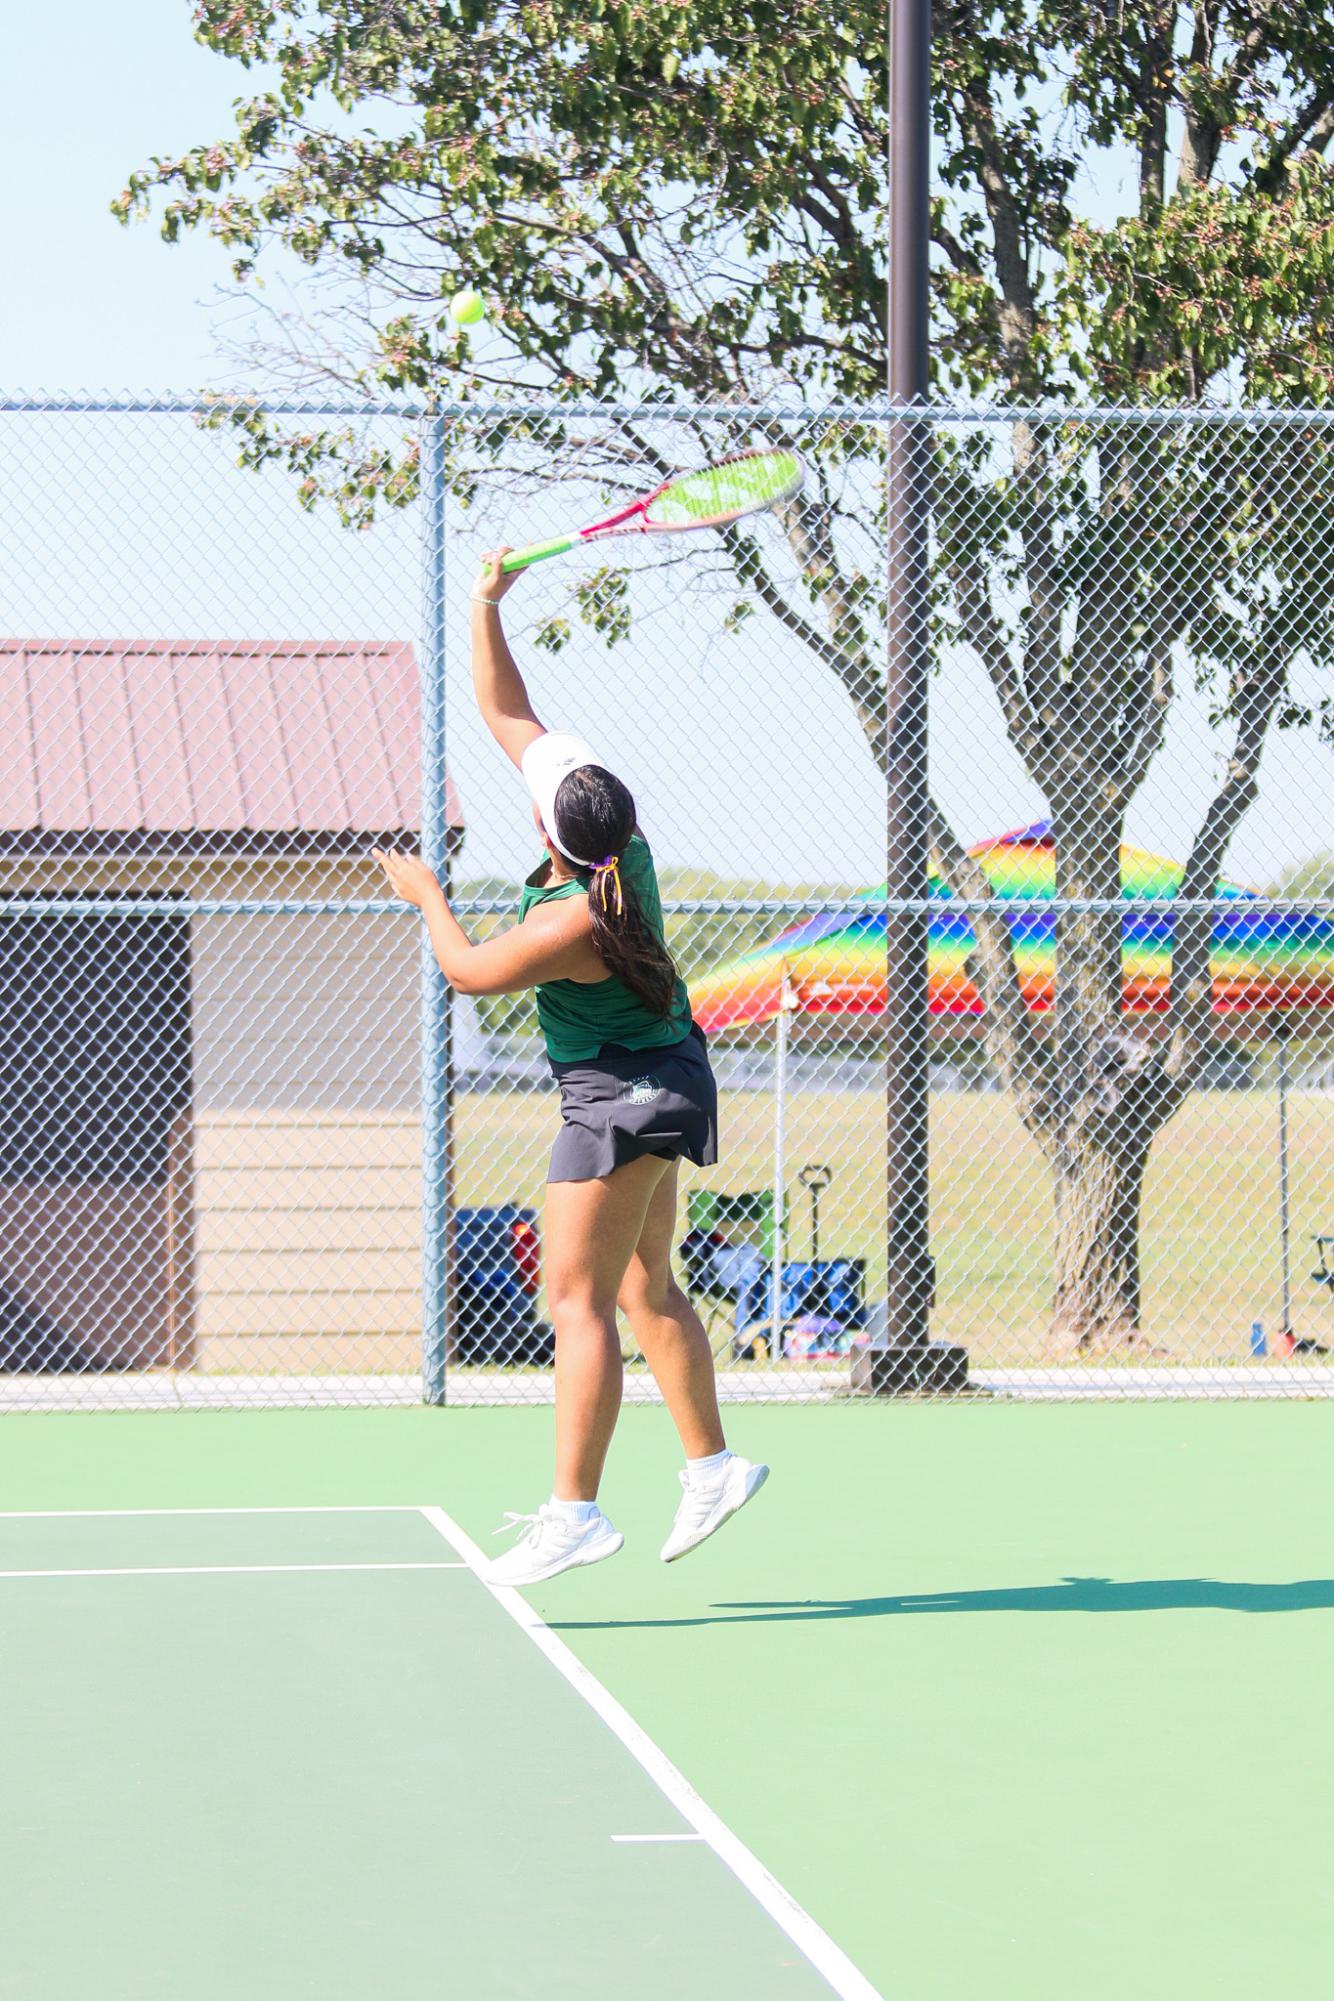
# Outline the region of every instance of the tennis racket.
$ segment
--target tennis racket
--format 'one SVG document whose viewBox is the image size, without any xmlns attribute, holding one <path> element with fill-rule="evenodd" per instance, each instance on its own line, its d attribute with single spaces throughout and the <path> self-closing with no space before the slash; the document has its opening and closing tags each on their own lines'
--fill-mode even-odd
<svg viewBox="0 0 1334 2001">
<path fill-rule="evenodd" d="M 510 552 L 503 560 L 502 571 L 507 574 L 591 542 L 632 533 L 671 533 L 724 526 L 751 514 L 764 511 L 793 496 L 804 483 L 804 465 L 796 453 L 783 449 L 760 449 L 738 454 L 711 467 L 676 475 L 606 520 Z"/>
</svg>

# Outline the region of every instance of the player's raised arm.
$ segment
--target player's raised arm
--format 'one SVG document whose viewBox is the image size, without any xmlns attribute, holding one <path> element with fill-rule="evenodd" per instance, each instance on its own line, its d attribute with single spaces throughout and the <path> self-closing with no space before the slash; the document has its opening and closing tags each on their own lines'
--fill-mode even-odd
<svg viewBox="0 0 1334 2001">
<path fill-rule="evenodd" d="M 544 731 L 531 706 L 523 679 L 509 648 L 501 623 L 500 602 L 515 581 L 515 576 L 502 574 L 501 564 L 506 548 L 484 555 L 482 569 L 471 591 L 471 647 L 474 690 L 480 713 L 495 740 L 515 764 L 520 766 L 524 750 Z"/>
</svg>

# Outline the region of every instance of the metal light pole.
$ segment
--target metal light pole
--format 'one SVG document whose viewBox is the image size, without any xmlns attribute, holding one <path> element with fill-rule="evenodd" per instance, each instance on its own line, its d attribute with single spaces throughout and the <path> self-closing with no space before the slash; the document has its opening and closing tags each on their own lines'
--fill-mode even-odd
<svg viewBox="0 0 1334 2001">
<path fill-rule="evenodd" d="M 927 717 L 930 658 L 930 427 L 927 418 L 890 418 L 887 442 L 888 597 L 886 687 L 887 1068 L 888 1262 L 886 1346 L 866 1354 L 853 1386 L 878 1392 L 959 1387 L 967 1378 L 965 1351 L 928 1341 L 935 1275 L 929 1245 L 928 1164 L 928 914 L 894 909 L 895 900 L 924 900 L 928 881 Z M 888 391 L 892 405 L 914 410 L 929 397 L 930 0 L 890 0 L 889 315 Z"/>
</svg>

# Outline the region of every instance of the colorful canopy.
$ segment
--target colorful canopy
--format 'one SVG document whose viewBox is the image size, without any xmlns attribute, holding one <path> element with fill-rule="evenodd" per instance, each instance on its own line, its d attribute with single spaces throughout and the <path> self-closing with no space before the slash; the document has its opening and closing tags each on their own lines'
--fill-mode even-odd
<svg viewBox="0 0 1334 2001">
<path fill-rule="evenodd" d="M 755 951 L 742 955 L 690 984 L 695 1018 L 710 1032 L 762 1023 L 777 1015 L 786 978 L 789 1004 L 808 1014 L 877 1015 L 885 1006 L 885 921 L 881 891 L 870 890 L 865 914 L 844 911 L 806 918 Z M 1212 952 L 1214 1006 L 1221 1029 L 1255 1032 L 1274 1011 L 1323 1010 L 1334 1020 L 1334 923 L 1323 917 L 1278 907 L 1236 883 L 1221 880 L 1215 893 L 1230 905 L 1215 915 Z M 1049 1010 L 1054 995 L 1055 862 L 1050 823 L 1044 820 L 970 849 L 1006 908 L 1025 1002 L 1037 1014 Z M 974 943 L 968 917 L 948 907 L 946 885 L 933 874 L 929 894 L 943 903 L 930 922 L 930 1010 L 943 1026 L 965 1027 L 985 1010 L 966 968 Z M 1169 911 L 1128 912 L 1121 922 L 1125 1007 L 1140 1016 L 1161 1013 L 1169 1006 L 1173 917 Z M 1183 865 L 1138 849 L 1122 847 L 1122 886 L 1127 903 L 1177 894 Z"/>
</svg>

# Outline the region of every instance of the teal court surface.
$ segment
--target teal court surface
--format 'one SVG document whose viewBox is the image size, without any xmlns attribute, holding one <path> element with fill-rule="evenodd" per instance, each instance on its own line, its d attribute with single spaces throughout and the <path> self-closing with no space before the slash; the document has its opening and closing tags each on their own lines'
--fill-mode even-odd
<svg viewBox="0 0 1334 2001">
<path fill-rule="evenodd" d="M 0 1455 L 0 1870 L 4 2001 L 485 1997 L 973 1997 L 1245 1996 L 1320 1991 L 1334 1943 L 1334 1574 L 1328 1405 L 756 1409 L 734 1413 L 735 1443 L 775 1468 L 763 1497 L 707 1549 L 668 1569 L 655 1556 L 675 1499 L 671 1432 L 660 1410 L 628 1409 L 614 1447 L 604 1502 L 628 1538 L 623 1555 L 520 1596 L 487 1589 L 475 1569 L 501 1508 L 533 1506 L 546 1490 L 550 1411 L 521 1409 L 9 1418 Z"/>
<path fill-rule="evenodd" d="M 0 1521 L 0 1574 L 11 1612 L 4 1712 L 20 1726 L 12 1754 L 10 1809 L 33 1838 L 8 1874 L 18 1922 L 9 1932 L 4 1992 L 73 1995 L 106 1992 L 107 1966 L 133 1966 L 139 1994 L 433 1995 L 458 1981 L 467 1992 L 683 1994 L 714 1978 L 796 1997 L 829 1992 L 818 1963 L 846 1995 L 873 1992 L 514 1593 L 493 1599 L 470 1567 L 477 1550 L 439 1509 L 303 1509 L 32 1516 Z"/>
</svg>

